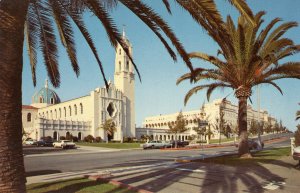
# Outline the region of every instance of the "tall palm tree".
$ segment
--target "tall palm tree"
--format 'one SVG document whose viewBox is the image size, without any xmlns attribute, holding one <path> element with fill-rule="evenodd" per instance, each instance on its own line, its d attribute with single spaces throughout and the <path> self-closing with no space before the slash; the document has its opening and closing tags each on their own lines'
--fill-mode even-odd
<svg viewBox="0 0 300 193">
<path fill-rule="evenodd" d="M 77 61 L 75 44 L 73 35 L 72 22 L 77 26 L 91 49 L 99 66 L 106 85 L 108 87 L 101 61 L 93 41 L 86 27 L 82 18 L 83 12 L 87 10 L 91 12 L 99 19 L 106 31 L 111 44 L 115 47 L 119 43 L 124 49 L 127 54 L 128 52 L 127 47 L 114 23 L 109 13 L 110 8 L 114 8 L 119 2 L 130 10 L 148 26 L 157 36 L 173 59 L 176 60 L 176 55 L 164 37 L 166 36 L 174 46 L 189 68 L 192 72 L 192 66 L 186 53 L 183 47 L 165 21 L 148 6 L 139 0 L 26 0 L 0 0 L 0 7 L 0 100 L 2 104 L 0 107 L 0 138 L 0 187 L 2 192 L 25 192 L 25 180 L 21 141 L 22 135 L 21 129 L 22 125 L 21 118 L 21 92 L 23 61 L 23 45 L 25 40 L 29 56 L 32 73 L 33 84 L 36 85 L 36 76 L 37 52 L 40 49 L 43 55 L 46 68 L 52 84 L 57 88 L 60 84 L 60 74 L 58 69 L 57 46 L 53 20 L 57 27 L 61 42 L 64 46 L 71 61 L 72 67 L 76 74 L 79 75 L 79 66 Z M 194 18 L 204 25 L 206 20 L 216 21 L 219 17 L 215 9 L 214 1 L 205 1 L 193 0 L 191 5 L 196 5 L 201 7 L 201 12 Z M 243 0 L 228 0 L 234 5 L 251 20 L 251 13 Z M 187 3 L 182 0 L 177 0 L 178 4 L 185 8 L 189 11 Z M 169 11 L 170 11 L 168 0 L 161 0 Z M 135 69 L 135 64 L 130 57 Z M 138 70 L 136 69 L 138 75 L 140 77 Z M 14 140 L 10 140 L 13 136 Z M 198 18 L 205 18 L 202 20 Z"/>
<path fill-rule="evenodd" d="M 21 98 L 22 71 L 23 65 L 23 45 L 25 39 L 30 60 L 33 82 L 35 86 L 36 78 L 37 51 L 40 49 L 43 55 L 46 68 L 52 84 L 57 88 L 60 84 L 60 75 L 58 67 L 58 59 L 56 38 L 54 26 L 56 24 L 60 39 L 66 50 L 71 61 L 72 67 L 76 74 L 79 75 L 79 68 L 76 56 L 76 51 L 73 34 L 72 22 L 77 26 L 91 49 L 99 66 L 106 85 L 108 87 L 102 64 L 94 43 L 88 31 L 82 18 L 84 11 L 90 11 L 97 17 L 106 31 L 111 44 L 115 47 L 119 44 L 123 47 L 126 53 L 129 52 L 127 46 L 109 13 L 110 8 L 118 3 L 121 3 L 130 10 L 148 26 L 157 36 L 173 59 L 176 60 L 176 54 L 164 37 L 166 36 L 174 46 L 189 68 L 192 70 L 191 64 L 187 55 L 183 47 L 165 21 L 148 6 L 141 1 L 123 0 L 25 0 L 1 0 L 0 5 L 0 100 L 2 104 L 0 107 L 0 139 L 0 186 L 1 192 L 25 192 L 25 177 L 21 139 L 22 139 Z M 136 69 L 138 76 L 140 77 L 138 70 Z M 130 59 L 135 67 L 135 63 Z"/>
<path fill-rule="evenodd" d="M 300 119 L 300 111 L 299 109 L 296 113 L 296 120 Z M 299 104 L 300 106 L 300 103 Z"/>
<path fill-rule="evenodd" d="M 261 84 L 269 84 L 273 86 L 282 93 L 282 89 L 273 81 L 285 78 L 300 78 L 300 62 L 285 62 L 280 64 L 281 60 L 300 51 L 300 45 L 295 45 L 292 39 L 282 37 L 290 28 L 297 26 L 297 22 L 288 22 L 275 27 L 280 20 L 278 17 L 274 19 L 263 29 L 258 33 L 260 27 L 263 22 L 262 17 L 265 13 L 261 11 L 254 16 L 256 25 L 250 25 L 247 21 L 244 16 L 240 16 L 236 26 L 229 15 L 226 22 L 221 22 L 220 27 L 208 25 L 209 35 L 216 41 L 220 48 L 219 52 L 223 57 L 218 57 L 199 52 L 195 52 L 188 54 L 192 58 L 197 58 L 208 62 L 212 64 L 212 68 L 196 68 L 194 72 L 185 74 L 178 79 L 177 84 L 184 80 L 192 78 L 195 83 L 208 79 L 208 83 L 197 86 L 191 89 L 186 95 L 184 101 L 186 103 L 192 95 L 203 89 L 207 89 L 207 98 L 209 99 L 212 92 L 218 88 L 232 88 L 238 101 L 238 122 L 240 142 L 239 151 L 239 156 L 250 156 L 247 141 L 247 99 L 251 96 L 253 86 Z"/>
</svg>

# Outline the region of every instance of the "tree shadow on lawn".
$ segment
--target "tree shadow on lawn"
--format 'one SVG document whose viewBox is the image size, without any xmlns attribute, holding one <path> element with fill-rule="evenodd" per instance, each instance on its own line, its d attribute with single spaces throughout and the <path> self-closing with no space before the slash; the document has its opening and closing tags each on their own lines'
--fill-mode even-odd
<svg viewBox="0 0 300 193">
<path fill-rule="evenodd" d="M 45 189 L 40 191 L 40 192 L 47 193 L 74 193 L 82 190 L 88 187 L 95 186 L 103 185 L 107 183 L 103 181 L 93 181 L 86 179 L 87 180 L 88 181 L 83 181 L 81 180 L 85 180 L 85 178 L 80 178 L 76 179 L 72 179 L 60 181 L 53 182 L 35 186 L 26 190 L 29 192 L 31 191 L 35 192 L 39 192 L 39 189 L 43 189 L 41 188 Z M 134 191 L 123 189 L 125 188 L 118 187 L 113 188 L 113 189 L 106 191 L 106 193 L 110 192 L 111 193 L 118 192 L 129 193 Z M 51 186 L 58 186 L 62 183 L 68 183 L 65 185 L 60 186 L 62 187 L 57 187 L 51 188 Z M 53 190 L 48 190 L 44 188 L 49 188 Z M 98 190 L 93 190 L 96 191 Z"/>
</svg>

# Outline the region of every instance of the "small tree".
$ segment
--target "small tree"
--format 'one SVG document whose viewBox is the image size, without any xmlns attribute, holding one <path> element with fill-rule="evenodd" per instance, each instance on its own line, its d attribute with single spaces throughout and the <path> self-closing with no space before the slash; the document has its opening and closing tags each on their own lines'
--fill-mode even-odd
<svg viewBox="0 0 300 193">
<path fill-rule="evenodd" d="M 106 120 L 102 126 L 100 128 L 104 130 L 106 133 L 106 142 L 107 144 L 109 140 L 109 136 L 111 136 L 111 138 L 116 130 L 116 128 L 115 124 L 112 119 L 107 119 L 109 120 Z"/>
<path fill-rule="evenodd" d="M 300 126 L 298 123 L 297 127 L 297 131 L 296 129 L 295 136 L 294 135 L 295 138 L 295 143 L 296 147 L 299 146 L 300 146 Z"/>
<path fill-rule="evenodd" d="M 214 125 L 213 125 L 215 129 L 215 130 L 219 131 L 219 145 L 221 142 L 221 134 L 224 134 L 225 128 L 226 123 L 227 123 L 224 118 L 224 112 L 220 111 L 219 117 L 216 118 L 216 121 Z"/>
<path fill-rule="evenodd" d="M 259 132 L 257 132 L 258 130 L 258 126 L 259 128 L 257 121 L 256 122 L 253 118 L 251 122 L 250 121 L 249 133 L 253 134 L 251 135 L 255 135 Z"/>
<path fill-rule="evenodd" d="M 186 127 L 186 121 L 181 111 L 180 112 L 177 117 L 174 126 L 170 125 L 169 126 L 169 131 L 167 132 L 174 134 L 175 134 L 175 148 L 177 148 L 177 136 L 179 133 L 183 133 L 187 131 L 189 129 L 187 128 Z"/>
<path fill-rule="evenodd" d="M 224 129 L 223 133 L 226 137 L 228 139 L 229 138 L 231 133 L 232 133 L 232 130 L 229 124 L 228 123 Z"/>
</svg>

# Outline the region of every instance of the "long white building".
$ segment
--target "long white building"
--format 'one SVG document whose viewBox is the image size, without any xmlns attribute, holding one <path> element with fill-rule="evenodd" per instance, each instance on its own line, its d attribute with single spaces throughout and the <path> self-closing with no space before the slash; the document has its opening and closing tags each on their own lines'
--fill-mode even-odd
<svg viewBox="0 0 300 193">
<path fill-rule="evenodd" d="M 33 95 L 31 105 L 23 105 L 22 110 L 22 118 L 24 131 L 32 138 L 38 140 L 43 137 L 50 136 L 57 140 L 62 136 L 70 135 L 75 136 L 80 140 L 89 135 L 106 139 L 106 134 L 101 127 L 106 120 L 112 119 L 115 124 L 117 129 L 109 139 L 117 140 L 121 140 L 125 137 L 135 137 L 135 100 L 134 96 L 135 87 L 134 68 L 129 58 L 119 44 L 116 50 L 115 59 L 115 64 L 114 83 L 110 82 L 108 92 L 105 87 L 96 88 L 85 96 L 82 96 L 62 102 L 56 92 L 49 88 L 47 80 L 45 86 Z M 132 58 L 132 46 L 123 32 L 123 38 L 127 42 Z"/>
<path fill-rule="evenodd" d="M 198 119 L 205 121 L 210 125 L 210 128 L 213 133 L 212 138 L 218 138 L 220 134 L 218 130 L 213 126 L 217 124 L 217 120 L 220 119 L 220 110 L 224 115 L 224 119 L 227 125 L 229 125 L 232 129 L 237 126 L 238 106 L 234 104 L 227 100 L 222 101 L 222 99 L 217 99 L 209 103 L 204 105 L 202 109 L 190 111 L 182 112 L 183 115 L 186 121 L 187 132 L 180 134 L 178 138 L 184 140 L 189 136 L 196 135 L 196 133 L 193 129 L 194 127 L 198 127 Z M 151 136 L 155 139 L 167 140 L 174 139 L 174 134 L 168 133 L 169 125 L 174 125 L 179 112 L 171 114 L 146 117 L 142 124 L 142 128 L 137 128 L 137 137 L 139 138 L 143 135 Z M 248 105 L 247 112 L 247 116 L 248 128 L 252 120 L 256 121 L 263 122 L 274 125 L 276 121 L 274 118 L 269 115 L 267 111 L 260 111 L 259 115 L 257 110 L 253 109 L 250 105 Z"/>
</svg>

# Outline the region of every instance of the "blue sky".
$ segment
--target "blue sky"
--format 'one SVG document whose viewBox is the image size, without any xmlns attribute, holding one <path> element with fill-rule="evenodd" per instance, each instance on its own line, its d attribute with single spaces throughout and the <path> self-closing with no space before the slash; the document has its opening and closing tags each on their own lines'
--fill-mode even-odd
<svg viewBox="0 0 300 193">
<path fill-rule="evenodd" d="M 134 59 L 142 76 L 142 82 L 136 81 L 136 124 L 140 127 L 145 117 L 155 115 L 172 113 L 180 111 L 199 109 L 203 102 L 207 102 L 205 92 L 200 92 L 192 97 L 185 107 L 183 101 L 186 92 L 193 87 L 188 81 L 178 86 L 175 83 L 178 77 L 187 72 L 188 69 L 180 58 L 175 64 L 156 36 L 136 17 L 130 12 L 120 5 L 119 7 L 111 13 L 121 31 L 123 25 L 126 25 L 126 34 L 133 46 L 133 51 Z M 80 65 L 80 76 L 77 78 L 71 67 L 65 51 L 60 44 L 59 49 L 59 61 L 61 76 L 61 86 L 55 90 L 63 101 L 85 95 L 95 88 L 100 87 L 104 85 L 98 66 L 90 50 L 76 28 L 75 33 L 79 65 Z M 173 13 L 170 17 L 162 5 L 161 1 L 152 1 L 148 0 L 147 2 L 165 19 L 183 44 L 187 52 L 198 51 L 216 55 L 218 47 L 205 33 L 203 29 L 195 23 L 191 17 L 178 6 L 171 3 Z M 300 91 L 299 80 L 293 80 L 290 79 L 277 81 L 284 93 L 283 97 L 275 88 L 268 86 L 261 86 L 261 109 L 265 109 L 273 116 L 278 119 L 283 121 L 283 124 L 292 130 L 296 130 L 295 112 L 300 109 Z M 291 21 L 296 21 L 300 24 L 300 1 L 290 0 L 250 0 L 249 5 L 255 13 L 260 10 L 264 10 L 268 13 L 264 18 L 266 23 L 270 22 L 273 18 L 278 17 L 282 18 L 284 22 Z M 86 14 L 85 19 L 89 28 L 104 66 L 107 77 L 113 80 L 114 64 L 114 49 L 111 47 L 106 35 L 99 21 L 94 18 L 91 14 Z M 37 88 L 33 87 L 27 53 L 24 53 L 23 84 L 23 104 L 30 104 L 32 95 L 42 87 L 47 76 L 42 58 L 38 58 L 37 74 Z M 227 1 L 221 0 L 217 0 L 217 5 L 224 18 L 228 13 L 236 18 L 238 14 L 236 10 Z M 300 44 L 300 26 L 289 31 L 286 36 L 294 40 L 296 44 Z M 227 90 L 214 92 L 211 97 L 211 101 L 217 98 L 222 98 L 233 91 L 229 89 Z M 300 53 L 289 58 L 290 61 L 300 61 Z M 194 67 L 206 64 L 197 60 L 192 60 Z M 256 97 L 255 92 L 252 97 L 253 106 L 256 107 Z M 236 103 L 235 97 L 231 93 L 228 98 L 233 102 Z"/>
</svg>

